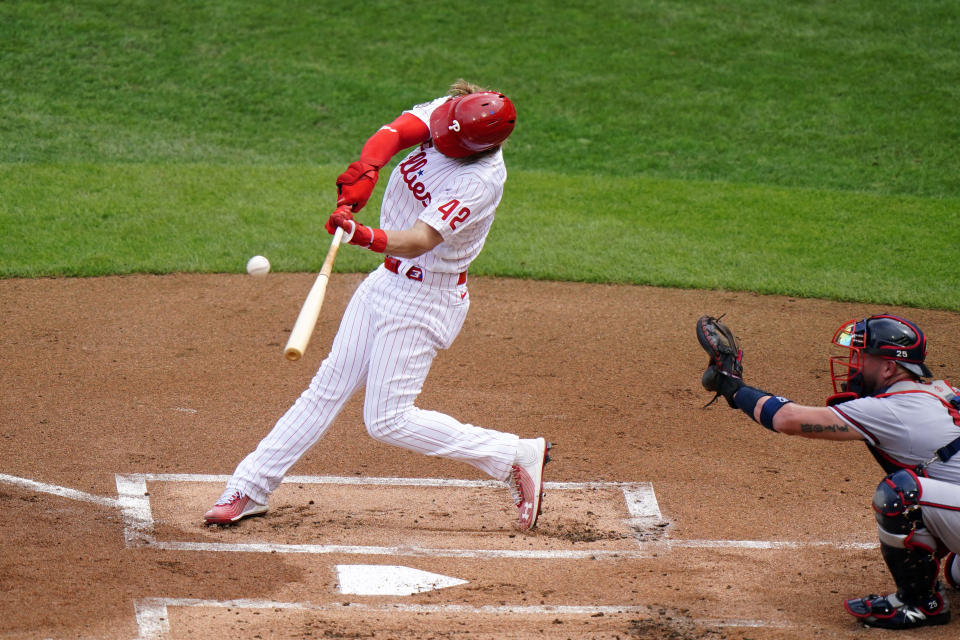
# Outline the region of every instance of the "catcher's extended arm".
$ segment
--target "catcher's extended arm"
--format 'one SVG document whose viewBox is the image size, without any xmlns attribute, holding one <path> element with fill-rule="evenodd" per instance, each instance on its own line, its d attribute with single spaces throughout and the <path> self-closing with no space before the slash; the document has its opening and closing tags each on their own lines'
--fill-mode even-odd
<svg viewBox="0 0 960 640">
<path fill-rule="evenodd" d="M 698 319 L 696 329 L 698 340 L 711 359 L 701 379 L 702 386 L 709 391 L 717 393 L 706 406 L 710 406 L 721 394 L 726 399 L 730 407 L 735 408 L 734 395 L 744 384 L 742 377 L 742 360 L 743 354 L 736 336 L 722 321 L 723 314 L 719 317 L 703 316 Z"/>
</svg>

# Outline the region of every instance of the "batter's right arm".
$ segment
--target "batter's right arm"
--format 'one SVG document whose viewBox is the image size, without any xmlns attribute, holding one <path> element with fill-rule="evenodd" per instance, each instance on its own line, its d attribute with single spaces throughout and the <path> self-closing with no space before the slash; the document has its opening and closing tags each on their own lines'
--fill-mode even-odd
<svg viewBox="0 0 960 640">
<path fill-rule="evenodd" d="M 409 113 L 405 113 L 389 124 L 382 127 L 368 139 L 361 151 L 359 160 L 351 163 L 345 171 L 338 176 L 336 183 L 338 192 L 337 207 L 348 206 L 352 212 L 358 212 L 365 206 L 378 180 L 379 170 L 399 151 L 430 139 L 429 129 L 423 121 Z"/>
<path fill-rule="evenodd" d="M 443 241 L 442 236 L 432 227 L 419 219 L 412 228 L 405 230 L 392 230 L 388 231 L 363 225 L 339 209 L 332 214 L 327 224 L 327 230 L 341 228 L 345 231 L 343 242 L 363 247 L 379 253 L 384 253 L 403 258 L 413 258 L 428 252 Z"/>
<path fill-rule="evenodd" d="M 403 230 L 393 230 L 385 231 L 388 240 L 385 252 L 400 258 L 415 258 L 431 250 L 443 241 L 441 234 L 422 220 L 418 220 L 411 229 Z"/>
</svg>

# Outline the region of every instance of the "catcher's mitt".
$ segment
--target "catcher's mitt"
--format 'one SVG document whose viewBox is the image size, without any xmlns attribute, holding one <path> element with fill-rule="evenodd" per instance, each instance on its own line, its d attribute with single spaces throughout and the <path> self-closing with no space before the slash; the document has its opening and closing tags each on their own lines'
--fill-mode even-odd
<svg viewBox="0 0 960 640">
<path fill-rule="evenodd" d="M 736 392 L 744 384 L 742 378 L 742 351 L 735 334 L 721 321 L 721 317 L 703 316 L 698 320 L 696 329 L 699 342 L 710 358 L 709 364 L 702 377 L 701 383 L 705 389 L 717 393 L 706 406 L 710 406 L 719 396 L 723 395 L 731 407 L 736 407 L 733 398 Z"/>
</svg>

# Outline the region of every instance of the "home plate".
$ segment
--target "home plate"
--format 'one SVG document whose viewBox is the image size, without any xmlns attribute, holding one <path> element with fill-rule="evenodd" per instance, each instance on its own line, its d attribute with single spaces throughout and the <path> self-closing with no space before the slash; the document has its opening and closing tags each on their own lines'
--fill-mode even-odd
<svg viewBox="0 0 960 640">
<path fill-rule="evenodd" d="M 464 584 L 468 581 L 403 566 L 379 565 L 336 565 L 340 592 L 345 594 L 366 595 L 409 595 Z"/>
</svg>

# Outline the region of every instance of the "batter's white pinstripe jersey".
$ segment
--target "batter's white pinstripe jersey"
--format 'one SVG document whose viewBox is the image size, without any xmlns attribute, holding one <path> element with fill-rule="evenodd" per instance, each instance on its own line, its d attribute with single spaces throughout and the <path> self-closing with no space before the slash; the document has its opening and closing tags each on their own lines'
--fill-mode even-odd
<svg viewBox="0 0 960 640">
<path fill-rule="evenodd" d="M 436 247 L 417 258 L 416 263 L 427 271 L 446 273 L 463 273 L 482 250 L 502 196 L 507 174 L 502 152 L 499 148 L 482 156 L 465 159 L 450 158 L 437 151 L 427 142 L 413 149 L 393 170 L 385 190 L 380 217 L 380 228 L 401 230 L 410 228 L 419 219 L 436 229 L 445 240 Z M 433 101 L 419 105 L 408 111 L 429 125 L 430 113 L 449 98 L 439 98 Z"/>
</svg>

